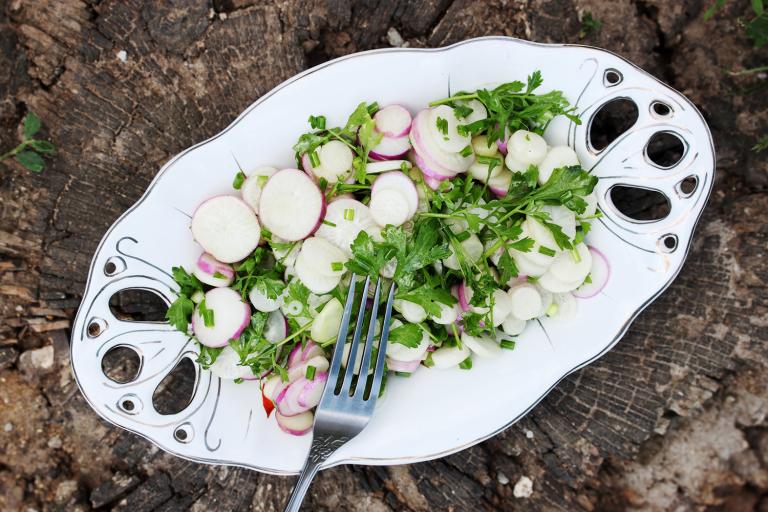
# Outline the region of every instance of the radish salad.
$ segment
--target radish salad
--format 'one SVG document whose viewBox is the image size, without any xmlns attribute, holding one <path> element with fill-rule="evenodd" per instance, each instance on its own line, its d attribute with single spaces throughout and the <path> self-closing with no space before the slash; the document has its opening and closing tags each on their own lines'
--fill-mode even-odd
<svg viewBox="0 0 768 512">
<path fill-rule="evenodd" d="M 192 266 L 172 268 L 179 295 L 166 314 L 170 323 L 199 343 L 199 363 L 221 379 L 258 380 L 267 417 L 275 408 L 278 426 L 291 435 L 308 433 L 328 375 L 329 359 L 341 321 L 344 301 L 352 276 L 382 278 L 397 287 L 386 359 L 387 368 L 404 377 L 422 367 L 471 369 L 473 358 L 495 357 L 512 348 L 528 322 L 543 316 L 571 317 L 577 313 L 577 298 L 590 298 L 599 292 L 609 278 L 609 265 L 599 250 L 584 243 L 592 220 L 600 215 L 593 190 L 598 179 L 582 168 L 575 152 L 569 146 L 550 146 L 542 135 L 552 118 L 563 115 L 579 124 L 576 113 L 560 91 L 536 93 L 543 81 L 537 70 L 524 82 L 517 81 L 437 100 L 414 114 L 402 105 L 359 104 L 342 127 L 330 127 L 324 115 L 309 116 L 310 131 L 300 136 L 294 147 L 297 168 L 262 167 L 236 173 L 231 194 L 212 197 L 198 206 L 191 219 L 191 233 L 203 252 Z M 348 366 L 362 386 L 371 369 L 360 369 L 362 350 L 357 350 L 358 360 Z M 347 339 L 344 367 L 352 342 Z"/>
</svg>

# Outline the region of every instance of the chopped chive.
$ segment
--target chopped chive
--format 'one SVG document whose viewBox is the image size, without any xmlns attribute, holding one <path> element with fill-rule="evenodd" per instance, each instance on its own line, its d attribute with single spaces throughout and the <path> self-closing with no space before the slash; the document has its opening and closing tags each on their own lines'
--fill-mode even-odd
<svg viewBox="0 0 768 512">
<path fill-rule="evenodd" d="M 309 365 L 306 370 L 306 374 L 305 375 L 307 380 L 314 380 L 316 372 L 316 367 L 311 365 Z"/>
<path fill-rule="evenodd" d="M 369 115 L 373 116 L 379 109 L 379 107 L 378 102 L 373 102 L 366 107 L 367 110 Z"/>
<path fill-rule="evenodd" d="M 462 231 L 464 232 L 456 233 L 455 237 L 460 243 L 470 238 L 471 234 L 467 231 Z"/>
<path fill-rule="evenodd" d="M 412 374 L 407 372 L 403 372 L 397 371 L 395 372 L 394 372 L 396 376 L 408 378 L 409 376 L 410 378 Z"/>
<path fill-rule="evenodd" d="M 319 157 L 315 151 L 309 152 L 309 156 L 310 162 L 313 167 L 317 167 L 320 165 L 320 161 Z"/>
<path fill-rule="evenodd" d="M 588 274 L 584 280 L 584 284 L 590 284 L 593 282 L 591 277 L 591 273 L 589 274 Z"/>
<path fill-rule="evenodd" d="M 472 149 L 471 145 L 467 145 L 466 147 L 462 149 L 460 153 L 462 155 L 460 156 L 466 157 L 470 156 L 472 153 Z"/>
<path fill-rule="evenodd" d="M 575 248 L 571 250 L 571 255 L 574 260 L 576 263 L 580 263 L 581 261 L 581 257 L 577 249 L 576 250 Z"/>
<path fill-rule="evenodd" d="M 548 316 L 553 316 L 558 313 L 559 308 L 558 304 L 557 304 L 553 302 L 547 309 L 545 313 Z"/>
<path fill-rule="evenodd" d="M 332 271 L 337 272 L 339 272 L 343 270 L 344 266 L 342 262 L 333 262 L 332 261 L 331 266 Z"/>
<path fill-rule="evenodd" d="M 472 368 L 472 361 L 471 357 L 472 356 L 468 357 L 463 361 L 459 364 L 459 368 L 466 370 L 468 370 Z"/>
<path fill-rule="evenodd" d="M 233 188 L 239 190 L 242 186 L 242 185 L 246 178 L 245 174 L 241 171 L 238 171 L 238 172 L 235 176 L 232 184 Z"/>
<path fill-rule="evenodd" d="M 438 131 L 444 135 L 448 135 L 448 124 L 447 120 L 443 118 L 438 116 L 436 120 L 436 124 Z"/>
<path fill-rule="evenodd" d="M 322 177 L 321 177 L 318 183 L 319 188 L 323 191 L 325 191 L 328 185 L 328 182 L 326 178 Z"/>
<path fill-rule="evenodd" d="M 213 275 L 214 278 L 222 279 L 226 279 L 226 276 L 221 273 L 217 271 L 215 271 Z"/>
<path fill-rule="evenodd" d="M 556 251 L 545 246 L 540 246 L 538 250 L 539 253 L 548 256 L 553 257 L 556 255 Z"/>
<path fill-rule="evenodd" d="M 355 217 L 355 210 L 351 208 L 349 208 L 344 210 L 344 214 L 343 216 L 344 220 L 351 221 L 353 221 Z"/>
<path fill-rule="evenodd" d="M 324 130 L 326 126 L 326 120 L 325 116 L 316 116 L 310 115 L 309 119 L 309 123 L 312 129 Z"/>
<path fill-rule="evenodd" d="M 235 384 L 240 384 L 244 382 L 244 379 L 242 378 L 238 378 L 234 379 L 234 381 Z"/>
<path fill-rule="evenodd" d="M 327 225 L 331 227 L 336 227 L 336 224 L 332 222 L 325 220 L 323 220 L 322 223 L 323 224 Z"/>
<path fill-rule="evenodd" d="M 260 174 L 257 178 L 257 183 L 258 183 L 260 187 L 263 187 L 265 185 L 269 178 L 269 176 L 261 175 Z"/>
<path fill-rule="evenodd" d="M 515 348 L 515 341 L 511 340 L 502 340 L 500 343 L 500 347 L 503 349 L 512 350 Z"/>
<path fill-rule="evenodd" d="M 214 311 L 206 307 L 205 298 L 199 304 L 199 312 L 203 319 L 205 327 L 214 327 Z"/>
<path fill-rule="evenodd" d="M 528 283 L 534 284 L 538 282 L 538 278 L 533 276 L 527 276 L 526 280 L 527 280 Z"/>
</svg>

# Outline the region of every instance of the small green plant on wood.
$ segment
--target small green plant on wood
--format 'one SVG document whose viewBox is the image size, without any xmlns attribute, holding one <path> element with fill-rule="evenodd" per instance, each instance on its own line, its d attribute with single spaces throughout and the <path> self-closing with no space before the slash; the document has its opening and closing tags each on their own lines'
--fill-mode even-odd
<svg viewBox="0 0 768 512">
<path fill-rule="evenodd" d="M 579 38 L 583 39 L 586 37 L 594 35 L 599 32 L 602 26 L 602 21 L 594 17 L 592 13 L 588 11 L 583 13 L 581 20 L 581 27 L 579 33 Z"/>
<path fill-rule="evenodd" d="M 16 147 L 0 155 L 0 162 L 12 157 L 20 164 L 29 170 L 35 172 L 41 172 L 45 165 L 43 155 L 55 154 L 56 148 L 50 141 L 33 138 L 41 128 L 41 122 L 38 116 L 30 111 L 24 118 L 22 132 L 22 140 Z"/>
</svg>

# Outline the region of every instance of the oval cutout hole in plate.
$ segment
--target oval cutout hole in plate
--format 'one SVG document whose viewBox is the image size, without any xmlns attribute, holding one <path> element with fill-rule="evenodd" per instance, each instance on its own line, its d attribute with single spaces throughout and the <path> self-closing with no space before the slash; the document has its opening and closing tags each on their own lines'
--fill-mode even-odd
<svg viewBox="0 0 768 512">
<path fill-rule="evenodd" d="M 679 136 L 671 132 L 657 132 L 652 135 L 646 147 L 646 155 L 649 161 L 661 168 L 671 168 L 681 161 L 685 152 L 685 144 Z"/>
<path fill-rule="evenodd" d="M 682 197 L 687 197 L 694 193 L 698 185 L 698 178 L 692 175 L 687 177 L 681 181 L 678 185 L 679 192 Z"/>
<path fill-rule="evenodd" d="M 191 403 L 196 386 L 197 374 L 194 362 L 187 357 L 183 357 L 177 364 L 163 379 L 158 385 L 153 393 L 152 402 L 155 409 L 160 415 L 171 415 L 180 413 Z"/>
<path fill-rule="evenodd" d="M 633 100 L 626 98 L 618 98 L 610 101 L 601 106 L 593 115 L 590 121 L 588 133 L 590 147 L 597 151 L 601 151 L 608 146 L 633 126 L 637 121 L 639 114 L 638 108 Z"/>
<path fill-rule="evenodd" d="M 623 75 L 617 69 L 609 68 L 604 73 L 603 80 L 605 87 L 612 87 L 619 84 L 623 79 Z"/>
<path fill-rule="evenodd" d="M 157 322 L 165 321 L 165 316 L 168 306 L 161 296 L 157 293 L 153 291 L 145 289 L 125 289 L 117 292 L 112 295 L 109 301 L 110 310 L 115 317 L 124 321 Z"/>
<path fill-rule="evenodd" d="M 672 108 L 664 102 L 658 101 L 654 101 L 651 105 L 651 109 L 653 114 L 658 117 L 662 118 L 666 118 L 672 114 Z"/>
<path fill-rule="evenodd" d="M 133 381 L 138 377 L 141 367 L 141 358 L 137 352 L 131 347 L 121 345 L 111 348 L 103 357 L 101 363 L 102 370 L 106 377 L 115 382 L 121 384 L 129 383 Z"/>
<path fill-rule="evenodd" d="M 666 195 L 656 190 L 645 188 L 626 185 L 616 185 L 611 188 L 609 193 L 611 201 L 616 209 L 624 216 L 629 219 L 640 222 L 649 222 L 661 220 L 667 216 L 672 208 Z"/>
</svg>

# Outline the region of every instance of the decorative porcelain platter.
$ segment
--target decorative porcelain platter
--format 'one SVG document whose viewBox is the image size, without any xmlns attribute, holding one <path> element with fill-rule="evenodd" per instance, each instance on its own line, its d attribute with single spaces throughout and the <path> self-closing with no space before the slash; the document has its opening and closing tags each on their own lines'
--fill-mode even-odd
<svg viewBox="0 0 768 512">
<path fill-rule="evenodd" d="M 504 37 L 486 37 L 438 49 L 384 49 L 350 55 L 310 69 L 286 81 L 255 102 L 221 133 L 179 154 L 164 165 L 142 198 L 111 227 L 101 242 L 92 263 L 83 300 L 72 330 L 71 357 L 76 380 L 90 405 L 107 421 L 145 437 L 168 452 L 196 461 L 243 466 L 270 473 L 298 473 L 309 448 L 310 436 L 298 438 L 284 434 L 262 408 L 257 383 L 223 381 L 198 368 L 192 402 L 178 414 L 164 415 L 153 409 L 152 395 L 160 382 L 183 358 L 196 359 L 195 343 L 165 323 L 119 321 L 110 311 L 109 298 L 123 289 L 152 290 L 169 303 L 174 299 L 171 266 L 193 264 L 200 251 L 188 233 L 189 215 L 204 198 L 229 191 L 239 164 L 245 170 L 265 165 L 295 167 L 291 148 L 310 114 L 326 114 L 330 125 L 342 124 L 358 102 L 402 103 L 415 113 L 430 101 L 456 92 L 524 78 L 539 68 L 545 80 L 541 90 L 561 89 L 579 112 L 584 123 L 576 125 L 563 118 L 556 119 L 544 134 L 550 145 L 567 144 L 576 149 L 583 166 L 601 178 L 596 188 L 603 217 L 594 223 L 587 242 L 603 251 L 612 267 L 607 287 L 594 298 L 579 300 L 579 313 L 573 320 L 552 319 L 530 322 L 515 348 L 496 359 L 477 359 L 472 370 L 422 370 L 407 378 L 392 378 L 368 428 L 328 459 L 326 467 L 342 463 L 397 464 L 427 460 L 453 453 L 493 436 L 525 415 L 566 375 L 602 356 L 623 336 L 632 320 L 673 281 L 683 264 L 697 222 L 713 184 L 715 160 L 711 135 L 700 113 L 689 100 L 625 60 L 604 50 L 578 46 L 537 44 Z M 636 104 L 639 117 L 633 126 L 601 151 L 594 149 L 588 136 L 593 115 L 605 104 L 620 97 Z M 613 204 L 609 190 L 618 184 L 661 191 L 669 200 L 670 212 L 662 220 L 641 222 L 626 217 Z M 133 348 L 141 360 L 138 376 L 129 383 L 116 383 L 102 372 L 102 357 L 117 346 Z M 675 164 L 664 168 L 649 159 L 648 142 L 658 133 L 675 135 L 683 144 L 682 158 Z M 681 185 L 686 178 L 694 190 Z"/>
</svg>

